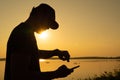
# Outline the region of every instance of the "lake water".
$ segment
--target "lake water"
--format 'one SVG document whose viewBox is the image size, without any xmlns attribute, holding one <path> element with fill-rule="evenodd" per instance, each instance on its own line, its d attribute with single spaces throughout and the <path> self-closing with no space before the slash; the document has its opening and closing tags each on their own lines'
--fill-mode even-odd
<svg viewBox="0 0 120 80">
<path fill-rule="evenodd" d="M 115 59 L 111 60 L 113 59 L 73 59 L 69 62 L 67 62 L 59 60 L 50 60 L 42 61 L 40 64 L 42 72 L 43 71 L 50 71 L 55 70 L 60 66 L 64 64 L 69 68 L 71 68 L 75 66 L 80 65 L 80 67 L 74 70 L 74 72 L 72 74 L 65 78 L 53 79 L 56 80 L 77 80 L 81 78 L 82 79 L 92 77 L 96 75 L 98 75 L 98 76 L 103 73 L 105 72 L 103 71 L 112 72 L 115 70 L 113 69 L 120 69 L 120 60 Z M 4 73 L 5 61 L 0 61 L 0 80 L 4 80 Z"/>
</svg>

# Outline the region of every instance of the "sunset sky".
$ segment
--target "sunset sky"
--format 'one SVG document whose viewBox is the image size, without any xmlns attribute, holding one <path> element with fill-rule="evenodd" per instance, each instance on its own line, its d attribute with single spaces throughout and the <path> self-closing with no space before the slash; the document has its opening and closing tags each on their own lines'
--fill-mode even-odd
<svg viewBox="0 0 120 80">
<path fill-rule="evenodd" d="M 37 34 L 35 34 L 37 40 L 38 48 L 46 50 L 52 50 L 57 48 L 61 50 L 68 50 L 72 57 L 79 56 L 120 56 L 120 0 L 1 0 L 0 3 L 0 58 L 4 58 L 6 55 L 6 47 L 7 41 L 11 31 L 12 31 L 14 27 L 23 22 L 27 19 L 32 8 L 37 6 L 41 3 L 46 3 L 53 7 L 55 9 L 56 13 L 56 20 L 59 24 L 60 26 L 58 30 L 48 30 L 46 34 L 46 37 L 42 38 Z"/>
</svg>

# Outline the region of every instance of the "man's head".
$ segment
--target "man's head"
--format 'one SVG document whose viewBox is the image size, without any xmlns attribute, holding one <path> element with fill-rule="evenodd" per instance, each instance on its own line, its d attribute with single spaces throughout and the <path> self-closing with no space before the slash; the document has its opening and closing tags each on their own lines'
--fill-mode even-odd
<svg viewBox="0 0 120 80">
<path fill-rule="evenodd" d="M 36 27 L 36 29 L 41 29 L 42 27 L 44 31 L 44 29 L 49 29 L 49 28 L 53 29 L 57 29 L 59 26 L 59 25 L 55 20 L 55 10 L 53 8 L 46 4 L 41 4 L 37 7 L 33 8 L 31 13 L 30 14 L 30 18 L 34 19 L 36 22 L 37 23 L 41 26 L 40 27 Z"/>
</svg>

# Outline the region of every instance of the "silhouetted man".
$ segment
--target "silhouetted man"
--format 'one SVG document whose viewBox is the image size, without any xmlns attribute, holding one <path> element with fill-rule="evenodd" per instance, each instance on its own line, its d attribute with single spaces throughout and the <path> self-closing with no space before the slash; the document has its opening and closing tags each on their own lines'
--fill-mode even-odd
<svg viewBox="0 0 120 80">
<path fill-rule="evenodd" d="M 20 24 L 16 27 L 15 27 L 10 36 L 7 45 L 6 63 L 5 71 L 5 75 L 4 80 L 49 80 L 62 77 L 66 77 L 68 75 L 72 72 L 73 72 L 73 69 L 69 69 L 64 65 L 60 66 L 57 70 L 48 72 L 42 72 L 40 71 L 39 62 L 39 58 L 49 58 L 53 56 L 58 56 L 61 60 L 65 60 L 69 61 L 70 57 L 69 53 L 66 51 L 61 51 L 57 49 L 56 49 L 52 51 L 38 50 L 37 44 L 36 41 L 34 34 L 34 32 L 41 33 L 41 32 L 50 28 L 53 29 L 57 29 L 59 25 L 58 24 L 55 20 L 55 13 L 54 9 L 49 6 L 50 5 L 45 4 L 41 4 L 37 7 L 33 8 L 28 19 L 24 22 Z"/>
</svg>

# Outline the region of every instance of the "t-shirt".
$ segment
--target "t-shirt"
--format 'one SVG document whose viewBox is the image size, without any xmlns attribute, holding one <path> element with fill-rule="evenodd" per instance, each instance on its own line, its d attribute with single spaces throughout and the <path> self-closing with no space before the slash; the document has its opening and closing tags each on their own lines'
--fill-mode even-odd
<svg viewBox="0 0 120 80">
<path fill-rule="evenodd" d="M 7 46 L 6 60 L 5 75 L 4 80 L 37 80 L 37 78 L 36 74 L 40 73 L 39 62 L 38 53 L 38 49 L 36 41 L 34 34 L 34 33 L 30 28 L 30 26 L 24 23 L 19 24 L 18 26 L 14 28 L 10 36 L 8 41 Z"/>
</svg>

